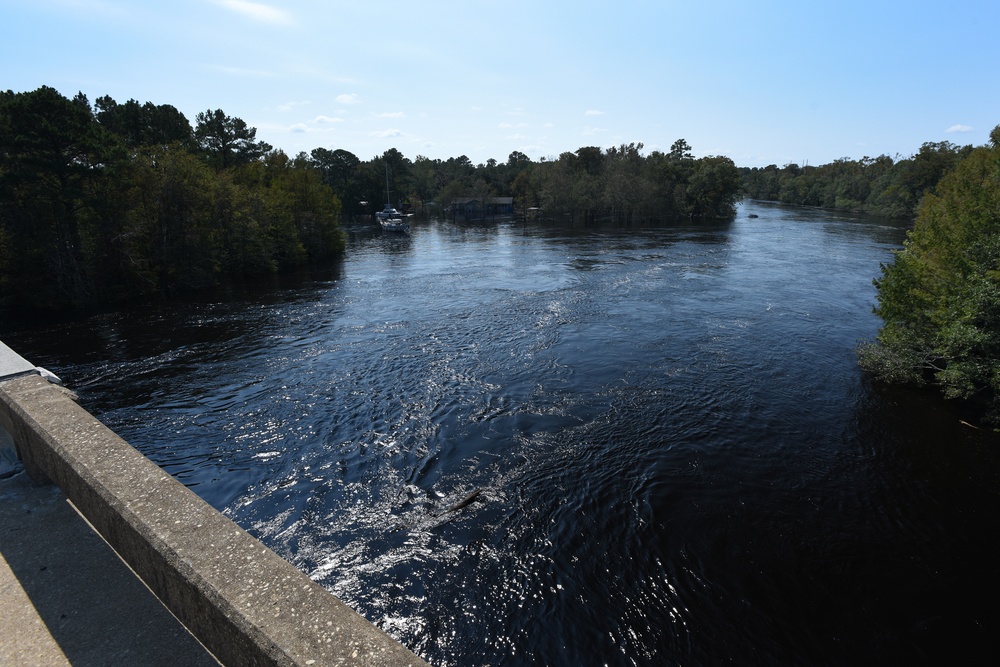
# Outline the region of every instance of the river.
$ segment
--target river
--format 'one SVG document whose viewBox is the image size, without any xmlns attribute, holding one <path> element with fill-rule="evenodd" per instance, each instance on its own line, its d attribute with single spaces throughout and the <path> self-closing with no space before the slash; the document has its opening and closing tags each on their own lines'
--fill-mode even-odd
<svg viewBox="0 0 1000 667">
<path fill-rule="evenodd" d="M 352 226 L 346 259 L 328 272 L 189 302 L 143 306 L 69 322 L 0 324 L 0 338 L 27 358 L 61 376 L 91 412 L 194 491 L 374 622 L 436 665 L 640 665 L 936 663 L 991 650 L 1000 625 L 1000 565 L 993 545 L 1000 520 L 1000 458 L 994 436 L 963 424 L 958 410 L 929 395 L 876 387 L 856 368 L 855 345 L 877 332 L 872 281 L 905 238 L 905 226 L 851 215 L 746 202 L 732 221 L 674 226 L 580 226 L 502 222 L 471 226 L 436 220 L 414 222 L 409 236 L 383 235 L 371 225 Z"/>
</svg>

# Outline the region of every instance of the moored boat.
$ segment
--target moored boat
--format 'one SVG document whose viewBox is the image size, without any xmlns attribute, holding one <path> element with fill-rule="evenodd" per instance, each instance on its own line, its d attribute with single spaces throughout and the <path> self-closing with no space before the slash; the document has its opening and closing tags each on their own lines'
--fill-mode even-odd
<svg viewBox="0 0 1000 667">
<path fill-rule="evenodd" d="M 402 213 L 397 210 L 391 205 L 388 174 L 388 166 L 386 163 L 386 203 L 384 209 L 376 213 L 375 216 L 384 231 L 408 232 L 409 226 Z"/>
<path fill-rule="evenodd" d="M 408 231 L 409 226 L 403 215 L 389 204 L 387 203 L 385 207 L 382 211 L 376 213 L 375 215 L 382 229 L 388 231 Z"/>
</svg>

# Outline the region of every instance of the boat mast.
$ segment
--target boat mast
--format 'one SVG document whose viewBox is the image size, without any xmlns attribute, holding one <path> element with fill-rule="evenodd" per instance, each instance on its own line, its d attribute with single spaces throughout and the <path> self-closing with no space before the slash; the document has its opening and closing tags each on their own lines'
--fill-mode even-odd
<svg viewBox="0 0 1000 667">
<path fill-rule="evenodd" d="M 386 160 L 385 166 L 386 188 L 386 208 L 389 208 L 391 203 L 390 199 L 389 190 L 388 165 Z"/>
</svg>

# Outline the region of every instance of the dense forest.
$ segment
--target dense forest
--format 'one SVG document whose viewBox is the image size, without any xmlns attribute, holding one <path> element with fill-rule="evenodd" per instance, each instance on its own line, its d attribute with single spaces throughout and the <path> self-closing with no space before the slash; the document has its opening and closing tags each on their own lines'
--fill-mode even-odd
<svg viewBox="0 0 1000 667">
<path fill-rule="evenodd" d="M 915 155 L 904 159 L 894 159 L 884 154 L 876 158 L 865 157 L 859 160 L 842 159 L 817 167 L 788 164 L 781 168 L 771 165 L 761 168 L 740 168 L 743 194 L 748 198 L 866 213 L 887 218 L 912 219 L 923 196 L 934 188 L 939 181 L 973 150 L 971 146 L 960 147 L 948 142 L 924 143 Z"/>
<path fill-rule="evenodd" d="M 962 151 L 962 158 L 921 201 L 913 230 L 891 264 L 883 266 L 882 275 L 876 282 L 878 303 L 875 311 L 884 321 L 875 341 L 860 346 L 861 365 L 883 381 L 936 386 L 949 398 L 966 399 L 985 408 L 985 422 L 1000 427 L 1000 125 L 991 132 L 991 145 Z"/>
<path fill-rule="evenodd" d="M 386 203 L 386 179 L 394 206 L 415 213 L 448 212 L 451 204 L 465 197 L 487 202 L 493 197 L 511 197 L 518 215 L 581 222 L 607 218 L 622 223 L 688 218 L 732 216 L 740 192 L 739 171 L 728 157 L 694 158 L 686 141 L 678 140 L 667 153 L 642 154 L 642 143 L 608 148 L 586 147 L 537 163 L 515 150 L 503 164 L 493 160 L 474 166 L 466 156 L 437 161 L 420 156 L 411 161 L 394 148 L 365 162 L 348 151 L 320 148 L 291 157 L 256 139 L 256 129 L 218 109 L 197 114 L 194 127 L 176 107 L 131 101 L 121 104 L 105 95 L 92 104 L 81 92 L 70 100 L 48 86 L 27 93 L 0 92 L 0 304 L 44 309 L 89 307 L 197 291 L 231 279 L 277 272 L 336 257 L 345 248 L 340 218 L 369 216 Z"/>
<path fill-rule="evenodd" d="M 214 285 L 222 276 L 247 276 L 276 271 L 335 256 L 344 249 L 339 202 L 312 166 L 255 140 L 255 130 L 219 111 L 199 113 L 194 128 L 175 107 L 130 101 L 122 105 L 104 96 L 92 106 L 81 93 L 71 100 L 45 86 L 31 93 L 0 92 L 0 302 L 38 309 L 81 308 L 194 291 Z"/>
<path fill-rule="evenodd" d="M 623 223 L 690 218 L 728 217 L 734 214 L 740 186 L 738 169 L 728 157 L 694 158 L 687 142 L 680 138 L 667 153 L 656 151 L 644 156 L 641 142 L 608 148 L 586 147 L 536 162 L 515 150 L 503 164 L 493 159 L 476 166 L 465 156 L 443 160 L 418 156 L 412 161 L 393 148 L 365 163 L 346 150 L 315 149 L 309 156 L 341 200 L 347 216 L 371 213 L 383 206 L 386 170 L 394 206 L 412 212 L 447 211 L 450 203 L 463 197 L 484 201 L 492 197 L 513 197 L 516 213 L 521 217 L 533 212 L 543 217 L 577 222 L 608 219 Z"/>
</svg>

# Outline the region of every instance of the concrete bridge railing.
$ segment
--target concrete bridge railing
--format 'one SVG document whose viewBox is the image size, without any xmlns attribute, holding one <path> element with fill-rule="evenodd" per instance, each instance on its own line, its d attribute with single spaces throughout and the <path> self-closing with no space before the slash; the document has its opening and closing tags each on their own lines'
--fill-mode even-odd
<svg viewBox="0 0 1000 667">
<path fill-rule="evenodd" d="M 83 515 L 164 604 L 224 665 L 375 665 L 388 667 L 427 664 L 187 489 L 79 406 L 69 391 L 44 379 L 38 370 L 0 343 L 0 428 L 14 444 L 27 472 L 36 481 L 49 480 L 57 484 Z"/>
</svg>

